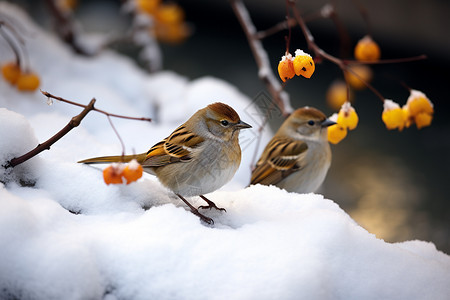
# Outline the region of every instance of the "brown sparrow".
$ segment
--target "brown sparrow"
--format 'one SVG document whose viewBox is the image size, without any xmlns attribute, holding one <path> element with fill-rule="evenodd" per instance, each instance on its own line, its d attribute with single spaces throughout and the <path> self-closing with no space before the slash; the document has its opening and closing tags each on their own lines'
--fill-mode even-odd
<svg viewBox="0 0 450 300">
<path fill-rule="evenodd" d="M 305 193 L 315 192 L 323 182 L 331 163 L 331 152 L 329 144 L 327 140 L 327 127 L 336 123 L 327 118 L 322 112 L 314 108 L 309 107 L 305 107 L 296 110 L 286 119 L 264 150 L 253 171 L 250 184 L 274 185 L 290 192 Z"/>
<path fill-rule="evenodd" d="M 240 165 L 241 157 L 241 151 L 238 138 L 240 130 L 251 126 L 242 121 L 234 109 L 225 104 L 217 102 L 197 111 L 192 117 L 179 127 L 168 137 L 151 147 L 147 152 L 135 155 L 119 156 L 109 156 L 86 159 L 78 162 L 88 164 L 95 163 L 118 162 L 127 162 L 135 158 L 142 165 L 145 171 L 156 176 L 163 185 L 172 191 L 184 202 L 188 205 L 192 212 L 207 223 L 214 224 L 213 220 L 203 215 L 183 197 L 199 196 L 209 204 L 198 208 L 215 208 L 224 211 L 203 195 L 215 191 L 231 180 Z"/>
</svg>

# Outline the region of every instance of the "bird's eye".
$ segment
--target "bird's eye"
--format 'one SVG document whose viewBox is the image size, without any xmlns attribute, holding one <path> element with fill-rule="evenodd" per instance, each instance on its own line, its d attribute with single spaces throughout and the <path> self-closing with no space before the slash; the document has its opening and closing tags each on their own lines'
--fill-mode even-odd
<svg viewBox="0 0 450 300">
<path fill-rule="evenodd" d="M 221 125 L 225 127 L 229 125 L 229 122 L 226 120 L 222 120 L 221 123 Z"/>
<path fill-rule="evenodd" d="M 310 120 L 306 123 L 310 126 L 312 126 L 316 123 L 312 120 Z"/>
</svg>

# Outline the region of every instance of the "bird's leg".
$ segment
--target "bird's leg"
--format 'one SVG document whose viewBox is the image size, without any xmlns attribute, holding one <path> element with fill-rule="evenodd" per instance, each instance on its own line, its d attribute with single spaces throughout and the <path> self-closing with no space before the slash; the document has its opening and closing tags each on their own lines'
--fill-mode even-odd
<svg viewBox="0 0 450 300">
<path fill-rule="evenodd" d="M 200 196 L 201 198 L 209 204 L 207 205 L 197 207 L 200 209 L 205 209 L 210 208 L 208 209 L 215 208 L 216 210 L 225 211 L 226 213 L 226 209 L 225 208 L 221 208 L 217 207 L 215 203 L 205 197 L 206 196 L 201 195 Z"/>
<path fill-rule="evenodd" d="M 191 210 L 192 213 L 196 215 L 203 221 L 211 225 L 215 224 L 214 223 L 213 219 L 210 218 L 205 216 L 202 214 L 194 207 L 183 197 L 179 194 L 176 194 Z"/>
</svg>

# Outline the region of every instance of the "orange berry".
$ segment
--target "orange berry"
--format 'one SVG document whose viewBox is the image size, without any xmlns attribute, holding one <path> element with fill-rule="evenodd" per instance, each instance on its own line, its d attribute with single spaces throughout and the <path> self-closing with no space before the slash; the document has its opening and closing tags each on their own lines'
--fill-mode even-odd
<svg viewBox="0 0 450 300">
<path fill-rule="evenodd" d="M 162 0 L 135 0 L 136 9 L 141 12 L 146 13 L 151 15 L 154 14 L 159 5 L 161 1 Z"/>
<path fill-rule="evenodd" d="M 384 109 L 382 115 L 382 119 L 388 129 L 390 130 L 398 128 L 400 132 L 401 131 L 402 131 L 406 124 L 407 118 L 405 112 L 398 104 L 391 100 L 387 99 L 385 99 L 384 104 Z"/>
<path fill-rule="evenodd" d="M 350 102 L 345 102 L 342 106 L 338 114 L 337 120 L 336 122 L 343 127 L 352 130 L 356 128 L 359 120 L 358 116 L 355 110 L 351 105 Z"/>
<path fill-rule="evenodd" d="M 178 5 L 173 3 L 168 3 L 166 4 L 162 4 L 158 6 L 156 11 L 155 12 L 155 17 L 158 22 L 165 24 L 169 24 L 182 23 L 184 20 L 184 12 L 182 8 Z"/>
<path fill-rule="evenodd" d="M 348 101 L 350 101 L 349 102 L 353 100 L 353 94 L 351 90 L 349 90 L 349 93 L 347 97 L 347 87 L 346 83 L 341 80 L 335 80 L 330 86 L 327 91 L 326 94 L 326 100 L 328 105 L 335 110 L 336 110 L 340 109 L 343 104 Z"/>
<path fill-rule="evenodd" d="M 112 184 L 122 184 L 123 182 L 123 177 L 122 179 L 123 173 L 123 165 L 119 163 L 114 163 L 104 169 L 103 171 L 103 175 L 104 181 L 107 185 Z"/>
<path fill-rule="evenodd" d="M 30 72 L 25 72 L 27 73 L 22 73 L 19 77 L 17 81 L 17 86 L 18 90 L 23 91 L 34 91 L 38 88 L 40 84 L 40 81 L 39 77 L 36 73 Z"/>
<path fill-rule="evenodd" d="M 67 13 L 70 12 L 74 11 L 78 4 L 78 0 L 58 0 L 56 3 L 61 10 Z"/>
<path fill-rule="evenodd" d="M 365 82 L 369 83 L 372 80 L 373 74 L 372 70 L 367 66 L 365 65 L 354 65 L 347 67 L 351 69 L 351 71 L 345 71 L 344 75 L 345 75 L 346 80 L 350 85 L 352 87 L 355 89 L 360 90 L 366 88 Z"/>
<path fill-rule="evenodd" d="M 154 29 L 154 34 L 158 40 L 166 43 L 170 43 L 174 44 L 182 42 L 190 35 L 190 30 L 188 26 L 184 23 L 164 24 L 156 23 Z"/>
<path fill-rule="evenodd" d="M 292 56 L 289 52 L 287 55 L 283 56 L 278 66 L 278 71 L 279 75 L 283 82 L 294 77 L 295 73 L 292 60 Z"/>
<path fill-rule="evenodd" d="M 1 67 L 2 74 L 6 81 L 13 85 L 16 84 L 17 81 L 21 74 L 21 71 L 19 66 L 14 62 L 10 62 L 5 64 Z"/>
<path fill-rule="evenodd" d="M 127 184 L 131 184 L 130 183 L 138 180 L 138 179 L 142 177 L 143 173 L 143 167 L 134 159 L 124 167 L 123 172 L 123 176 L 125 179 Z"/>
<path fill-rule="evenodd" d="M 302 76 L 306 78 L 310 78 L 314 72 L 315 70 L 315 65 L 314 61 L 310 55 L 299 49 L 298 48 L 295 52 L 295 57 L 293 61 L 293 65 L 295 73 L 298 76 Z"/>
<path fill-rule="evenodd" d="M 360 39 L 355 47 L 354 51 L 354 55 L 357 60 L 362 61 L 376 61 L 380 59 L 381 53 L 380 49 L 377 43 L 373 41 L 373 39 L 368 35 L 367 35 Z"/>
</svg>

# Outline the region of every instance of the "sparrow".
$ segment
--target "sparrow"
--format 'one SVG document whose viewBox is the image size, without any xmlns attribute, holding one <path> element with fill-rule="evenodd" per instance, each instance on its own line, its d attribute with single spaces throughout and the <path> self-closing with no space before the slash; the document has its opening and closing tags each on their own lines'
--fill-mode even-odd
<svg viewBox="0 0 450 300">
<path fill-rule="evenodd" d="M 239 133 L 241 129 L 252 128 L 249 124 L 242 121 L 234 109 L 226 104 L 217 102 L 199 110 L 184 123 L 174 130 L 168 137 L 157 143 L 146 152 L 135 155 L 109 156 L 92 158 L 79 161 L 86 164 L 116 162 L 126 162 L 136 159 L 142 166 L 145 172 L 155 175 L 163 185 L 174 193 L 190 208 L 191 212 L 208 224 L 214 224 L 213 220 L 200 213 L 198 209 L 213 208 L 225 211 L 203 195 L 215 191 L 231 180 L 240 165 L 241 157 L 241 151 L 239 143 Z M 185 199 L 185 198 L 185 197 L 199 196 L 208 204 L 197 209 Z"/>
<path fill-rule="evenodd" d="M 252 173 L 250 184 L 274 185 L 290 192 L 305 193 L 315 192 L 320 186 L 325 178 L 331 163 L 331 152 L 327 137 L 327 127 L 336 123 L 330 120 L 320 110 L 310 107 L 304 107 L 296 110 L 287 118 L 265 148 Z"/>
</svg>

